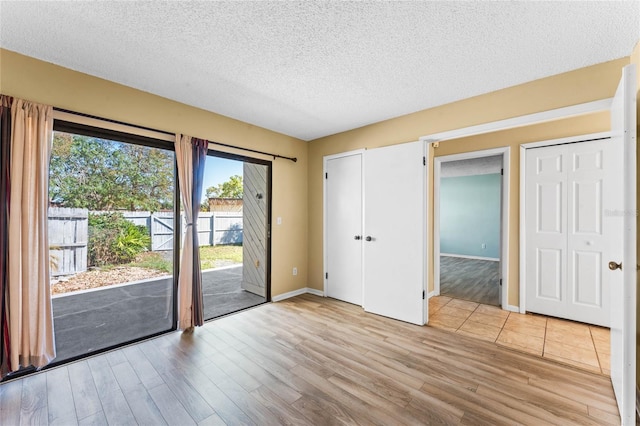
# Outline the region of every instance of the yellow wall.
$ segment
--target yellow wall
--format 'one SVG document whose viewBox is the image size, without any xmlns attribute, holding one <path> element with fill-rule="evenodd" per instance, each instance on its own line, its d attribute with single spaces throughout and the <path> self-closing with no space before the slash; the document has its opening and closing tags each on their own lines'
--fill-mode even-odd
<svg viewBox="0 0 640 426">
<path fill-rule="evenodd" d="M 59 108 L 170 132 L 187 134 L 215 141 L 299 158 L 297 164 L 284 160 L 273 161 L 273 217 L 282 217 L 282 225 L 274 225 L 272 235 L 272 296 L 306 287 L 307 265 L 307 184 L 308 146 L 306 142 L 245 123 L 108 81 L 77 72 L 5 50 L 0 50 L 0 93 L 51 105 Z M 292 270 L 295 265 L 300 273 L 293 277 Z"/>
<path fill-rule="evenodd" d="M 0 50 L 0 93 L 50 104 L 56 107 L 167 131 L 184 133 L 221 142 L 298 157 L 298 164 L 279 159 L 273 163 L 273 217 L 283 217 L 282 226 L 273 225 L 272 257 L 272 296 L 308 286 L 317 289 L 323 288 L 322 229 L 322 156 L 362 148 L 371 148 L 417 140 L 420 136 L 611 97 L 614 93 L 623 66 L 629 63 L 628 57 L 577 70 L 385 121 L 306 143 L 290 137 L 111 82 L 50 64 L 5 50 Z M 511 146 L 511 179 L 510 242 L 511 246 L 509 304 L 518 304 L 517 280 L 518 235 L 519 143 L 608 130 L 608 119 L 604 113 L 592 117 L 580 117 L 486 135 L 444 142 L 432 153 L 437 156 L 502 146 Z M 295 265 L 300 274 L 296 278 L 290 273 Z M 633 57 L 637 63 L 640 56 L 637 46 Z M 428 194 L 432 205 L 432 185 Z"/>
<path fill-rule="evenodd" d="M 546 78 L 442 106 L 418 112 L 309 142 L 308 196 L 309 200 L 309 287 L 323 289 L 323 257 L 322 178 L 323 156 L 361 148 L 372 148 L 417 140 L 420 136 L 520 116 L 612 97 L 615 92 L 622 68 L 629 63 L 628 57 Z M 484 135 L 443 142 L 433 153 L 437 156 L 511 145 L 511 195 L 509 240 L 511 246 L 509 263 L 510 269 L 509 305 L 518 306 L 518 262 L 519 144 L 608 130 L 609 122 L 607 114 L 595 114 L 590 117 L 580 117 Z M 433 188 L 430 184 L 429 193 L 430 206 L 433 205 Z M 433 290 L 433 276 L 429 275 L 429 289 Z M 429 271 L 434 266 L 430 258 Z M 432 231 L 432 222 L 427 225 Z M 434 246 L 431 240 L 430 253 Z"/>
</svg>

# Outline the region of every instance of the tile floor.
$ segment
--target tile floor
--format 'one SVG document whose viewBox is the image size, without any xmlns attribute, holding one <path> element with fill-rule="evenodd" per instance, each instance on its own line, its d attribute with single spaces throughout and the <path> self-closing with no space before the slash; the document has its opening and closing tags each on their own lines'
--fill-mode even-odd
<svg viewBox="0 0 640 426">
<path fill-rule="evenodd" d="M 445 329 L 468 336 L 494 342 L 500 345 L 550 359 L 590 371 L 610 376 L 610 337 L 609 329 L 535 314 L 522 314 L 505 311 L 497 307 L 443 296 L 434 296 L 429 301 L 429 326 Z"/>
</svg>

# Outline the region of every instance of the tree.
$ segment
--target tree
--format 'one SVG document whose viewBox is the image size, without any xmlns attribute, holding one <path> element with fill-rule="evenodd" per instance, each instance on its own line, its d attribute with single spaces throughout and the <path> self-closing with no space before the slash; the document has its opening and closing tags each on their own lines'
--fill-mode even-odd
<svg viewBox="0 0 640 426">
<path fill-rule="evenodd" d="M 86 208 L 90 210 L 147 210 L 154 211 L 171 209 L 173 205 L 174 187 L 174 157 L 172 152 L 159 149 L 91 137 L 55 132 L 50 163 L 50 185 L 49 192 L 50 202 L 64 207 L 79 208 Z"/>
<path fill-rule="evenodd" d="M 243 199 L 243 176 L 235 175 L 231 176 L 229 180 L 221 184 L 215 185 L 217 186 L 212 186 L 206 189 L 206 198 L 224 198 Z"/>
</svg>

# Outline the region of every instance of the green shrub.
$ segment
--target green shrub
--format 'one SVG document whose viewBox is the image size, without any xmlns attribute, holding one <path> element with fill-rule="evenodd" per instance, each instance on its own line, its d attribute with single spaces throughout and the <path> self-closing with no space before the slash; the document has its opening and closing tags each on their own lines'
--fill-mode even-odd
<svg viewBox="0 0 640 426">
<path fill-rule="evenodd" d="M 89 266 L 102 266 L 132 262 L 139 253 L 148 250 L 150 243 L 150 238 L 145 227 L 136 225 L 125 219 L 121 213 L 89 213 L 88 221 L 89 229 L 89 241 L 88 254 Z"/>
</svg>

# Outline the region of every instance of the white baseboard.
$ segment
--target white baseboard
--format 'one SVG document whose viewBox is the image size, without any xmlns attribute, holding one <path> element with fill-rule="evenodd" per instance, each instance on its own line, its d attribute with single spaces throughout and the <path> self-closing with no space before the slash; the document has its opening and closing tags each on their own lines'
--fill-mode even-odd
<svg viewBox="0 0 640 426">
<path fill-rule="evenodd" d="M 321 290 L 319 290 L 311 288 L 306 288 L 307 291 L 306 292 L 320 297 L 324 297 L 324 292 Z"/>
<path fill-rule="evenodd" d="M 436 295 L 435 292 L 435 290 L 432 290 L 434 291 L 428 292 L 427 296 L 427 300 L 428 299 Z"/>
<path fill-rule="evenodd" d="M 501 260 L 498 258 L 483 257 L 479 256 L 465 255 L 453 254 L 445 253 L 441 253 L 440 256 L 442 256 L 460 258 L 470 259 L 477 260 L 495 261 L 497 262 Z"/>
<path fill-rule="evenodd" d="M 308 293 L 322 297 L 324 297 L 323 291 L 311 288 L 306 287 L 300 289 L 281 294 L 272 297 L 272 301 L 275 302 L 281 301 L 289 298 Z"/>
<path fill-rule="evenodd" d="M 505 305 L 507 306 L 503 306 L 502 309 L 505 310 L 512 312 L 520 313 L 520 310 L 518 306 L 510 305 Z"/>
</svg>

